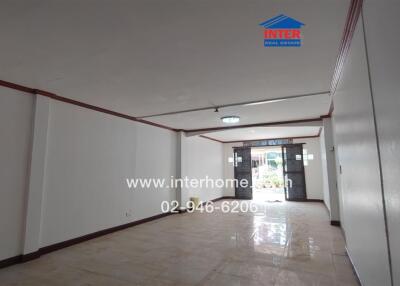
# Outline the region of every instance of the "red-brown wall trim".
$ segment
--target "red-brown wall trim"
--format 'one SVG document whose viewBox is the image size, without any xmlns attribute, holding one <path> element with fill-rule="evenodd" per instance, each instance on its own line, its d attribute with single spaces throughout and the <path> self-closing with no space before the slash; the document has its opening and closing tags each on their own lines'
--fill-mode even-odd
<svg viewBox="0 0 400 286">
<path fill-rule="evenodd" d="M 35 89 L 34 89 L 17 84 L 1 80 L 0 81 L 0 86 L 6 87 L 12 89 L 13 89 L 24 92 L 33 94 L 35 93 Z"/>
<path fill-rule="evenodd" d="M 181 131 L 188 132 L 197 132 L 202 131 L 206 132 L 209 131 L 230 129 L 251 127 L 264 126 L 278 125 L 296 123 L 304 123 L 317 121 L 321 121 L 321 118 L 316 118 L 296 120 L 274 122 L 264 123 L 258 123 L 252 124 L 231 126 L 196 129 L 177 129 L 150 121 L 114 111 L 79 101 L 61 96 L 44 90 L 36 89 L 5 81 L 0 80 L 0 86 L 1 86 L 16 90 L 31 94 L 39 95 L 43 96 L 62 102 L 88 109 L 107 114 L 114 116 L 141 123 L 177 132 Z M 212 140 L 215 138 L 208 138 Z M 206 138 L 207 136 L 203 137 Z"/>
<path fill-rule="evenodd" d="M 329 108 L 328 114 L 320 116 L 321 119 L 327 118 L 331 118 L 334 107 L 333 104 L 333 99 L 331 96 L 331 100 Z"/>
<path fill-rule="evenodd" d="M 207 131 L 240 128 L 262 126 L 266 126 L 284 124 L 289 123 L 303 123 L 315 121 L 320 121 L 320 118 L 286 121 L 266 123 L 260 123 L 254 124 L 242 125 L 223 127 L 219 127 L 199 129 L 191 130 L 182 130 L 163 125 L 149 121 L 125 114 L 117 112 L 111 110 L 68 98 L 46 91 L 38 89 L 31 88 L 17 84 L 1 80 L 0 81 L 0 86 L 6 87 L 27 93 L 39 95 L 47 97 L 52 99 L 84 108 L 111 115 L 133 121 L 169 130 L 177 132 L 182 131 L 186 132 L 201 131 Z"/>
<path fill-rule="evenodd" d="M 102 230 L 82 236 L 65 241 L 54 244 L 40 248 L 39 250 L 32 253 L 27 254 L 23 255 L 19 255 L 6 259 L 0 261 L 0 268 L 7 267 L 16 264 L 29 261 L 38 258 L 42 255 L 83 242 L 89 240 L 102 236 L 115 232 L 141 224 L 145 223 L 172 215 L 177 213 L 172 213 L 164 213 L 125 224 L 117 226 Z M 210 200 L 213 202 L 220 201 L 218 200 L 234 199 L 234 197 L 226 196 Z"/>
<path fill-rule="evenodd" d="M 0 261 L 0 268 L 8 267 L 14 264 L 25 262 L 38 258 L 42 255 L 61 249 L 67 247 L 89 240 L 102 236 L 131 227 L 158 219 L 174 214 L 175 213 L 163 213 L 157 215 L 136 221 L 125 224 L 102 230 L 82 236 L 65 241 L 44 247 L 32 253 L 21 255 L 16 256 Z"/>
<path fill-rule="evenodd" d="M 104 108 L 96 106 L 86 103 L 68 98 L 46 91 L 38 89 L 31 88 L 17 84 L 1 80 L 0 81 L 0 86 L 6 87 L 27 93 L 39 95 L 43 96 L 59 101 L 77 106 L 88 109 L 107 114 L 122 118 L 129 120 L 146 124 L 173 131 L 179 131 L 179 130 L 163 125 L 147 121 L 143 119 L 139 119 L 133 116 L 117 112 Z"/>
<path fill-rule="evenodd" d="M 18 255 L 0 261 L 0 269 L 3 268 L 16 264 L 22 262 L 22 255 Z"/>
<path fill-rule="evenodd" d="M 351 0 L 350 6 L 348 12 L 341 42 L 335 66 L 333 77 L 331 83 L 331 95 L 333 96 L 336 90 L 344 65 L 350 46 L 351 42 L 358 19 L 361 11 L 363 0 Z"/>
</svg>

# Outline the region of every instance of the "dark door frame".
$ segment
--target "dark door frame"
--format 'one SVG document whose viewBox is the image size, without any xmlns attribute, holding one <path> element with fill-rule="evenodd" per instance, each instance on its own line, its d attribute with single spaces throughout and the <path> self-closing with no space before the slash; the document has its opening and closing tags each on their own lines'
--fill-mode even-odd
<svg viewBox="0 0 400 286">
<path fill-rule="evenodd" d="M 306 182 L 305 173 L 304 163 L 303 146 L 302 146 L 300 154 L 301 156 L 302 167 L 300 171 L 288 171 L 290 172 L 285 171 L 285 164 L 286 162 L 284 152 L 284 148 L 287 146 L 299 145 L 303 145 L 306 143 L 294 143 L 292 144 L 285 144 L 281 145 L 282 152 L 283 170 L 284 186 L 285 196 L 285 200 L 288 201 L 308 201 L 307 196 Z M 303 174 L 303 180 L 304 198 L 298 199 L 289 199 L 287 192 L 288 192 L 287 188 L 286 175 L 289 173 Z"/>
<path fill-rule="evenodd" d="M 251 160 L 251 147 L 243 146 L 241 147 L 233 147 L 234 151 L 234 177 L 237 182 L 236 186 L 235 187 L 235 199 L 247 200 L 251 200 L 253 197 L 252 175 Z M 245 172 L 239 172 L 237 163 L 238 164 L 236 155 L 238 150 L 242 150 L 247 148 L 250 152 L 250 157 L 248 158 L 250 161 L 248 165 L 249 165 L 249 171 Z M 250 195 L 246 195 L 245 196 L 246 192 L 245 190 L 242 195 L 239 188 L 243 188 L 237 185 L 238 184 L 240 184 L 240 180 L 244 179 L 239 175 L 246 175 L 247 172 L 247 178 L 249 185 L 246 189 L 247 189 L 247 192 L 250 192 Z"/>
<path fill-rule="evenodd" d="M 260 148 L 277 147 L 281 147 L 282 156 L 283 172 L 284 187 L 285 199 L 287 201 L 308 201 L 307 197 L 306 184 L 305 175 L 304 160 L 304 156 L 302 151 L 301 153 L 302 171 L 304 179 L 303 188 L 304 186 L 305 198 L 303 199 L 288 199 L 286 185 L 285 167 L 284 152 L 284 148 L 285 146 L 298 145 L 303 145 L 307 143 L 291 143 L 287 144 L 278 144 L 274 145 L 256 146 L 242 146 L 232 147 L 233 150 L 235 155 L 235 149 L 239 149 L 250 148 L 250 150 L 254 148 Z M 236 166 L 235 168 L 236 163 L 236 159 L 234 155 L 234 178 L 237 179 Z M 235 198 L 237 199 L 241 199 L 237 197 L 237 189 L 235 186 Z M 250 166 L 250 174 L 252 175 L 251 163 Z M 251 192 L 253 192 L 253 189 L 251 184 Z"/>
</svg>

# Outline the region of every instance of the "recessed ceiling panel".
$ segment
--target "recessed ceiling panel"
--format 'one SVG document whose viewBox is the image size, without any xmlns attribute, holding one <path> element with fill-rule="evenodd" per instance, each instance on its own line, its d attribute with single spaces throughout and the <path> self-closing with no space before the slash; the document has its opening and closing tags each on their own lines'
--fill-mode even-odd
<svg viewBox="0 0 400 286">
<path fill-rule="evenodd" d="M 328 113 L 330 102 L 330 98 L 328 94 L 321 95 L 292 99 L 282 101 L 256 105 L 221 108 L 216 113 L 213 109 L 207 110 L 146 118 L 146 120 L 165 125 L 178 129 L 182 129 L 186 130 L 215 127 L 219 127 L 274 122 L 293 120 L 317 118 Z M 221 118 L 227 116 L 240 116 L 240 121 L 235 124 L 226 124 L 222 122 Z"/>
<path fill-rule="evenodd" d="M 244 128 L 228 130 L 209 133 L 203 134 L 214 139 L 226 142 L 235 141 L 257 140 L 264 139 L 269 139 L 288 138 L 299 137 L 314 136 L 318 135 L 320 127 L 256 127 L 252 128 Z"/>
</svg>

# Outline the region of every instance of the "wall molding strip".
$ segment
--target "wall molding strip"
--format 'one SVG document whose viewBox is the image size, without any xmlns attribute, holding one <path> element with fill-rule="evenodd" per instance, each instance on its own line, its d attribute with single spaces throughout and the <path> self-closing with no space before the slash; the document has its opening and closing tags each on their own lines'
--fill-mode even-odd
<svg viewBox="0 0 400 286">
<path fill-rule="evenodd" d="M 319 118 L 294 120 L 275 122 L 268 122 L 234 126 L 220 127 L 207 128 L 195 129 L 178 129 L 143 119 L 144 118 L 129 115 L 110 110 L 105 108 L 93 105 L 87 103 L 72 99 L 61 96 L 44 90 L 32 88 L 6 81 L 0 79 L 0 86 L 1 86 L 16 90 L 34 95 L 39 95 L 43 96 L 62 102 L 99 112 L 122 118 L 133 121 L 176 132 L 184 131 L 185 132 L 194 132 L 201 131 L 220 130 L 234 128 L 240 128 L 260 126 L 266 126 L 286 124 L 295 123 L 303 123 L 315 121 L 319 121 L 324 115 Z M 303 95 L 299 95 L 288 97 L 286 98 L 296 98 L 301 97 L 329 93 L 327 92 L 321 92 L 317 93 Z"/>
<path fill-rule="evenodd" d="M 39 95 L 43 96 L 62 102 L 77 106 L 88 109 L 118 117 L 137 122 L 177 132 L 179 130 L 160 124 L 141 119 L 125 114 L 117 112 L 104 108 L 96 106 L 86 103 L 68 98 L 49 92 L 43 90 L 30 88 L 25 86 L 1 80 L 0 81 L 0 86 L 6 87 L 12 89 L 27 93 L 34 95 Z"/>
<path fill-rule="evenodd" d="M 362 6 L 363 0 L 351 0 L 351 1 L 346 19 L 346 21 L 340 46 L 339 47 L 339 52 L 337 57 L 333 75 L 331 83 L 331 91 L 330 89 L 331 96 L 334 96 L 337 86 L 339 82 L 349 50 L 357 22 L 360 15 Z M 331 104 L 330 113 L 333 111 L 333 106 Z"/>
</svg>

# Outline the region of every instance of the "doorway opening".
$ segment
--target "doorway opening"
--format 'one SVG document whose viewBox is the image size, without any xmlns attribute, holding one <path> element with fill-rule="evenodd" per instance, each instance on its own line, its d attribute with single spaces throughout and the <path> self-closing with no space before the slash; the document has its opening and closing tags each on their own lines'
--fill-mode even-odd
<svg viewBox="0 0 400 286">
<path fill-rule="evenodd" d="M 260 202 L 281 202 L 285 201 L 285 195 L 283 171 L 283 167 L 282 150 L 281 146 L 271 146 L 267 147 L 251 147 L 251 154 L 252 179 L 253 185 L 253 200 Z"/>
</svg>

